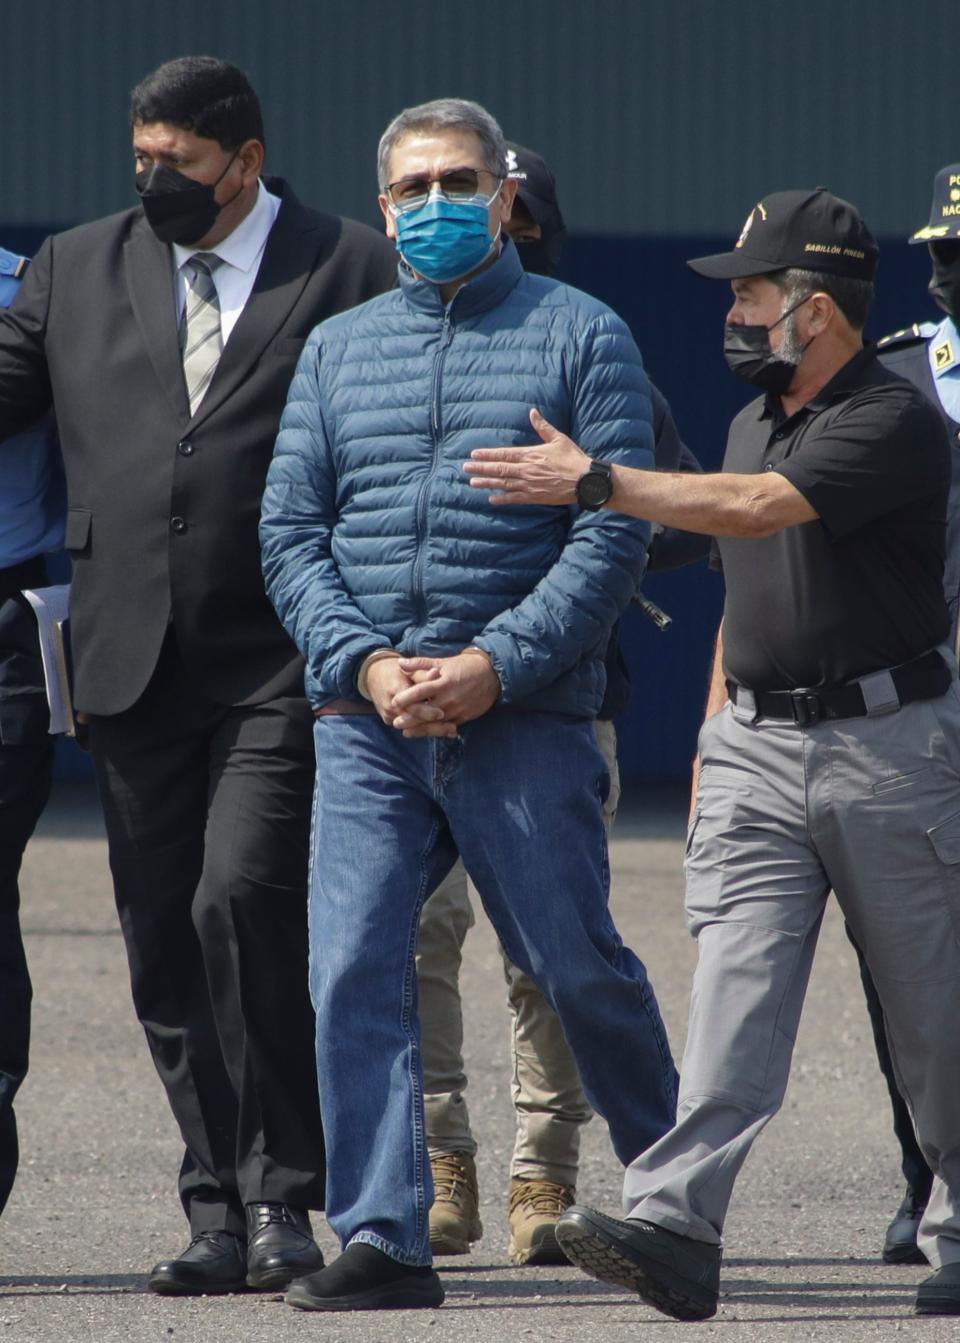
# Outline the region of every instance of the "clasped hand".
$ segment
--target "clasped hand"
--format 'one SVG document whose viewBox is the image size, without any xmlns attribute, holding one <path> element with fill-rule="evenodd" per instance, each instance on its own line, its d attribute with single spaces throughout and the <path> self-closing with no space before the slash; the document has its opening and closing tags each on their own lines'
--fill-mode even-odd
<svg viewBox="0 0 960 1343">
<path fill-rule="evenodd" d="M 486 656 L 477 650 L 446 657 L 384 658 L 371 664 L 367 673 L 367 689 L 384 723 L 401 731 L 405 737 L 455 737 L 459 725 L 479 717 L 496 703 L 501 689 L 498 677 Z"/>
</svg>

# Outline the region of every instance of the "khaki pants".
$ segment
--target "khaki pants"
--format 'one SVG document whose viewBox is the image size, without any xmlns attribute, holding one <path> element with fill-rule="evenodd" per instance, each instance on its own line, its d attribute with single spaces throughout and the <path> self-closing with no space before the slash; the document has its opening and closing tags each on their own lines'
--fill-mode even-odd
<svg viewBox="0 0 960 1343">
<path fill-rule="evenodd" d="M 593 1116 L 558 1019 L 533 981 L 504 958 L 513 1060 L 512 1095 L 517 1114 L 517 1133 L 510 1174 L 525 1178 L 540 1178 L 572 1186 L 576 1184 L 581 1126 Z M 424 905 L 420 923 L 417 964 L 426 1127 L 429 1151 L 476 1151 L 464 1094 L 467 1083 L 463 1059 L 463 1025 L 459 985 L 463 943 L 474 920 L 463 863 L 459 862 Z M 604 813 L 609 836 L 620 795 L 615 729 L 612 722 L 595 722 L 596 738 L 611 778 Z"/>
</svg>

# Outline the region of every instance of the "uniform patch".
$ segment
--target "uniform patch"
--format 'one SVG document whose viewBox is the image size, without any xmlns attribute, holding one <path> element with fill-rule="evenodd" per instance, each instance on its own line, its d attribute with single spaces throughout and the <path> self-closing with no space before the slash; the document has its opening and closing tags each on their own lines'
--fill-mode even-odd
<svg viewBox="0 0 960 1343">
<path fill-rule="evenodd" d="M 952 366 L 955 361 L 953 357 L 953 352 L 950 342 L 946 341 L 934 349 L 932 353 L 933 363 L 935 371 L 942 371 Z"/>
</svg>

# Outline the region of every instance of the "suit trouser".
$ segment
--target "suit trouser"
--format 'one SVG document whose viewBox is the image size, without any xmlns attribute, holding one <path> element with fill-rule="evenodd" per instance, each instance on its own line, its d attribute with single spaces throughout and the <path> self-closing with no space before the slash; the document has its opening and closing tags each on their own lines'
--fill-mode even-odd
<svg viewBox="0 0 960 1343">
<path fill-rule="evenodd" d="M 577 1179 L 581 1128 L 594 1114 L 582 1090 L 579 1074 L 557 1016 L 533 981 L 508 959 L 501 949 L 507 985 L 507 1001 L 511 1019 L 512 1093 L 517 1125 L 511 1176 L 544 1179 L 574 1187 Z M 463 1025 L 459 981 L 463 944 L 474 919 L 463 862 L 459 861 L 422 908 L 418 939 L 417 966 L 421 1027 L 421 1059 L 424 1082 L 424 1110 L 429 1151 L 476 1151 L 464 1091 L 467 1084 L 463 1056 Z M 597 743 L 609 773 L 610 783 L 603 816 L 609 838 L 620 795 L 614 723 L 598 720 L 594 725 Z"/>
<path fill-rule="evenodd" d="M 313 1053 L 313 1016 L 308 993 L 306 898 L 310 803 L 313 777 L 312 714 L 303 698 L 281 698 L 247 707 L 226 707 L 205 698 L 179 657 L 169 632 L 155 673 L 143 696 L 125 713 L 91 719 L 90 738 L 105 815 L 117 905 L 128 954 L 135 1007 L 186 1146 L 179 1192 L 193 1232 L 216 1229 L 245 1234 L 243 1204 L 255 1201 L 281 1201 L 300 1208 L 323 1207 L 324 1159 Z"/>
<path fill-rule="evenodd" d="M 46 579 L 42 560 L 0 572 L 0 1212 L 7 1202 L 17 1171 L 19 1151 L 14 1099 L 28 1067 L 32 991 L 20 927 L 18 879 L 23 853 L 49 795 L 53 752 L 35 618 L 25 600 L 7 595 L 20 586 L 41 586 Z"/>
<path fill-rule="evenodd" d="M 675 1127 L 631 1164 L 624 1179 L 626 1212 L 704 1241 L 718 1243 L 737 1174 L 756 1136 L 782 1103 L 799 1019 L 827 895 L 831 887 L 865 956 L 881 1000 L 896 1079 L 911 1111 L 922 1151 L 935 1175 L 933 1193 L 920 1229 L 919 1244 L 933 1265 L 960 1260 L 960 869 L 960 694 L 955 683 L 943 698 L 905 705 L 893 714 L 800 726 L 750 717 L 729 705 L 705 723 L 700 740 L 701 771 L 686 860 L 688 920 L 699 946 Z"/>
</svg>

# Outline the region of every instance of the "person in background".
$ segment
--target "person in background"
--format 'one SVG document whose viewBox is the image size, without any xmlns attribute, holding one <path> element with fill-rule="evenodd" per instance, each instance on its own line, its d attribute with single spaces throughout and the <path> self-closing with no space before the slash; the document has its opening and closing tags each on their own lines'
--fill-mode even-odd
<svg viewBox="0 0 960 1343">
<path fill-rule="evenodd" d="M 593 1115 L 558 1018 L 533 980 L 504 956 L 512 1051 L 511 1087 L 517 1122 L 508 1205 L 509 1257 L 514 1263 L 543 1265 L 567 1263 L 554 1235 L 556 1221 L 575 1199 L 581 1128 Z M 417 958 L 426 1134 L 435 1194 L 430 1211 L 430 1244 L 434 1255 L 463 1255 L 482 1234 L 474 1139 L 464 1092 L 467 1082 L 463 1053 L 464 1028 L 459 986 L 463 944 L 474 919 L 463 862 L 459 861 L 424 905 L 420 923 Z M 554 275 L 567 235 L 552 171 L 535 150 L 507 141 L 507 174 L 517 185 L 510 218 L 504 224 L 527 274 Z M 603 809 L 608 835 L 615 819 L 620 790 L 614 717 L 627 707 L 631 692 L 629 672 L 615 626 L 606 657 L 607 689 L 594 729 L 611 781 Z M 698 461 L 681 441 L 666 399 L 651 382 L 655 462 L 663 470 L 700 470 Z M 709 537 L 657 528 L 650 545 L 648 571 L 673 568 L 708 556 Z"/>
<path fill-rule="evenodd" d="M 21 431 L 0 456 L 0 1214 L 8 1199 L 17 1173 L 19 1149 L 14 1100 L 28 1067 L 32 990 L 19 921 L 19 872 L 24 851 L 49 796 L 53 754 L 36 619 L 21 589 L 43 587 L 47 581 L 45 556 L 62 548 L 64 536 L 65 490 L 58 442 L 52 417 L 45 415 L 34 425 Z M 0 247 L 0 308 L 8 307 L 29 267 L 29 261 Z"/>
<path fill-rule="evenodd" d="M 878 341 L 879 362 L 918 386 L 938 410 L 949 433 L 952 451 L 952 479 L 948 508 L 944 588 L 951 620 L 950 642 L 956 654 L 960 624 L 960 164 L 951 164 L 936 173 L 929 221 L 909 238 L 912 244 L 927 244 L 933 269 L 928 290 L 945 315 L 939 322 L 921 322 Z M 890 1095 L 894 1131 L 901 1148 L 901 1168 L 907 1185 L 904 1197 L 886 1232 L 882 1253 L 884 1262 L 909 1264 L 927 1262 L 917 1243 L 917 1232 L 931 1194 L 933 1174 L 920 1149 L 907 1103 L 902 1097 L 889 1050 L 879 996 L 861 949 L 848 929 L 858 958 L 879 1063 Z"/>
</svg>

